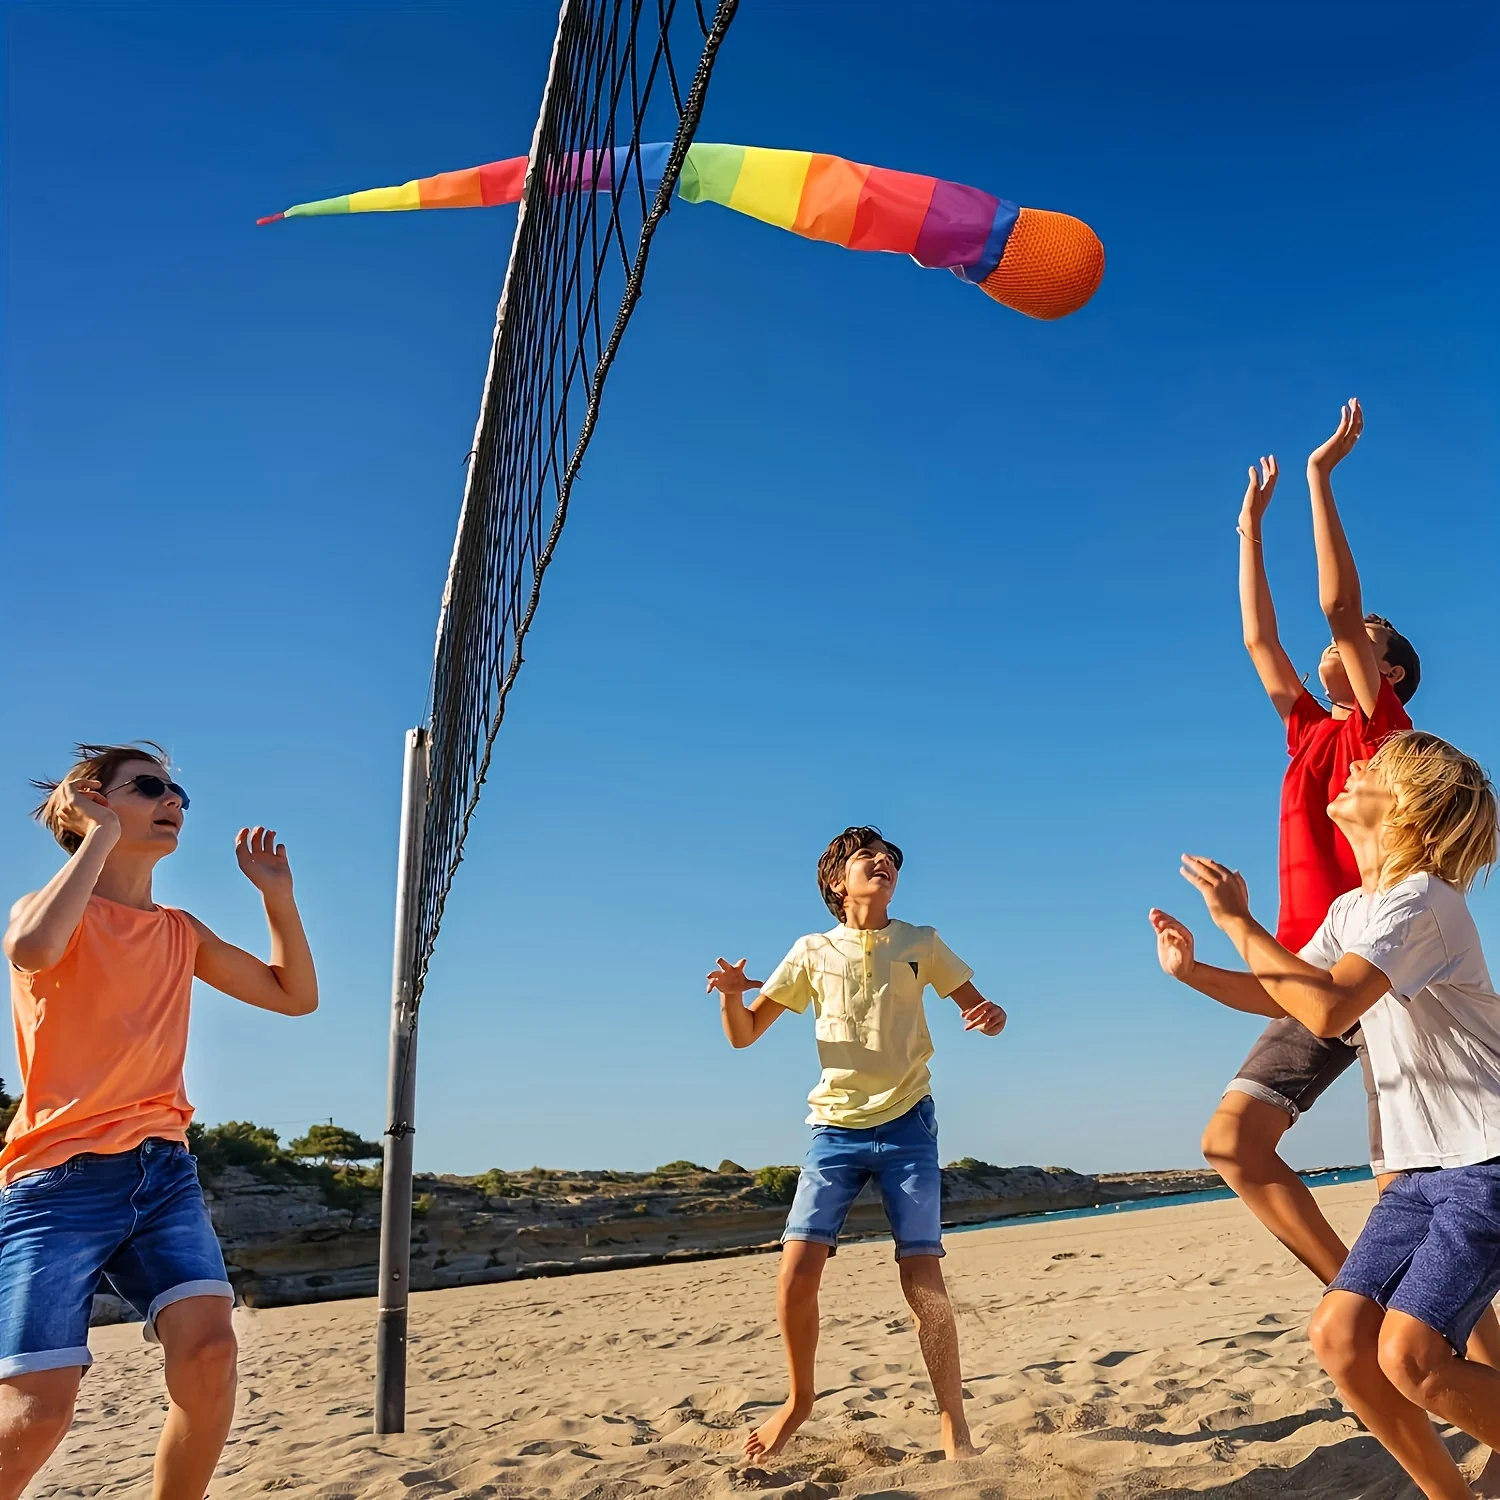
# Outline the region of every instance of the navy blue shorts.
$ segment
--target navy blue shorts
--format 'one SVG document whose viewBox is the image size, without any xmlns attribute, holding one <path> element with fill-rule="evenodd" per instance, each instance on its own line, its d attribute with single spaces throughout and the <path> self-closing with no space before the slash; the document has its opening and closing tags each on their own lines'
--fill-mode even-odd
<svg viewBox="0 0 1500 1500">
<path fill-rule="evenodd" d="M 144 1316 L 146 1337 L 154 1339 L 154 1320 L 163 1307 L 192 1296 L 234 1297 L 199 1184 L 194 1159 L 181 1143 L 152 1138 L 134 1149 L 114 1154 L 80 1154 L 58 1166 L 22 1175 L 0 1189 L 0 1379 L 52 1369 L 90 1365 L 87 1337 L 93 1296 L 102 1279 Z"/>
<path fill-rule="evenodd" d="M 816 1125 L 782 1240 L 820 1243 L 835 1248 L 846 1216 L 859 1192 L 873 1178 L 878 1185 L 895 1240 L 895 1258 L 944 1254 L 941 1242 L 941 1180 L 937 1144 L 938 1130 L 933 1101 L 929 1095 L 900 1117 L 867 1130 Z"/>
<path fill-rule="evenodd" d="M 1413 1171 L 1400 1175 L 1383 1191 L 1331 1289 L 1352 1292 L 1417 1319 L 1443 1335 L 1457 1352 L 1463 1353 L 1475 1323 L 1500 1290 L 1500 1161 L 1461 1167 Z"/>
</svg>

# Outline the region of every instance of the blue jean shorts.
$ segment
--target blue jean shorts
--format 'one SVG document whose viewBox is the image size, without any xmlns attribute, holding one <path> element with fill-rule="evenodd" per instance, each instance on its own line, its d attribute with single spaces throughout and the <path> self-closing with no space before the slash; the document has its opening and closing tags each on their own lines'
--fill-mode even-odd
<svg viewBox="0 0 1500 1500">
<path fill-rule="evenodd" d="M 1330 1290 L 1350 1291 L 1417 1319 L 1443 1335 L 1457 1352 L 1462 1353 L 1478 1318 L 1500 1290 L 1500 1161 L 1468 1166 L 1407 1172 L 1385 1188 Z"/>
<path fill-rule="evenodd" d="M 941 1174 L 938 1162 L 938 1129 L 933 1101 L 929 1095 L 900 1117 L 868 1130 L 816 1125 L 781 1242 L 804 1241 L 836 1247 L 841 1228 L 857 1195 L 872 1178 L 877 1182 L 895 1240 L 895 1258 L 945 1254 L 941 1242 Z"/>
<path fill-rule="evenodd" d="M 79 1154 L 63 1164 L 21 1176 L 0 1189 L 0 1380 L 44 1370 L 91 1365 L 87 1339 L 92 1297 L 103 1281 L 143 1315 L 148 1339 L 155 1339 L 154 1320 L 163 1307 L 196 1296 L 234 1297 L 201 1191 L 194 1159 L 182 1144 L 151 1138 L 134 1149 L 116 1154 Z"/>
</svg>

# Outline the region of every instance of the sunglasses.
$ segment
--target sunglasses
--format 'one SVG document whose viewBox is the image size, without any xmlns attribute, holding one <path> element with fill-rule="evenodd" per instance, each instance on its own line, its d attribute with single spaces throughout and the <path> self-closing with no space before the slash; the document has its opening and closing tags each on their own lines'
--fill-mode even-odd
<svg viewBox="0 0 1500 1500">
<path fill-rule="evenodd" d="M 152 800 L 160 800 L 169 793 L 177 796 L 184 811 L 190 807 L 190 799 L 183 787 L 177 783 L 152 774 L 140 774 L 112 789 L 106 795 L 131 787 L 142 796 Z"/>
</svg>

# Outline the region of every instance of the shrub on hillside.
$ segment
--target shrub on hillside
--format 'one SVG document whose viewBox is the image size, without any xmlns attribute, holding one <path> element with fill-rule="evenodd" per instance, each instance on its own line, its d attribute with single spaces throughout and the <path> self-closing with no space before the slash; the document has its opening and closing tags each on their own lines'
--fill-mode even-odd
<svg viewBox="0 0 1500 1500">
<path fill-rule="evenodd" d="M 485 1196 L 491 1198 L 511 1198 L 527 1196 L 525 1189 L 517 1184 L 504 1169 L 492 1168 L 477 1177 L 474 1181 L 474 1186 Z"/>
<path fill-rule="evenodd" d="M 775 1201 L 790 1203 L 795 1195 L 801 1168 L 794 1166 L 766 1166 L 757 1170 L 754 1175 L 755 1185 Z"/>
<path fill-rule="evenodd" d="M 708 1169 L 689 1160 L 679 1159 L 658 1167 L 653 1175 L 664 1176 L 684 1175 L 689 1173 L 698 1174 L 706 1174 Z"/>
</svg>

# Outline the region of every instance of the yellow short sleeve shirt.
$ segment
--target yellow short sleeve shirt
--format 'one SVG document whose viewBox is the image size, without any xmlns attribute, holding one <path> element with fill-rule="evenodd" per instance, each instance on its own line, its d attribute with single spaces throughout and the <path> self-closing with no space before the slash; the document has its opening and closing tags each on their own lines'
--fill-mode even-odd
<svg viewBox="0 0 1500 1500">
<path fill-rule="evenodd" d="M 800 939 L 762 987 L 761 997 L 800 1014 L 812 1004 L 822 1076 L 809 1097 L 809 1123 L 857 1129 L 871 1128 L 903 1115 L 931 1091 L 928 1063 L 933 1051 L 923 1006 L 923 991 L 927 985 L 946 999 L 974 973 L 942 942 L 935 929 L 893 920 L 884 928 L 872 931 L 840 927 Z"/>
</svg>

